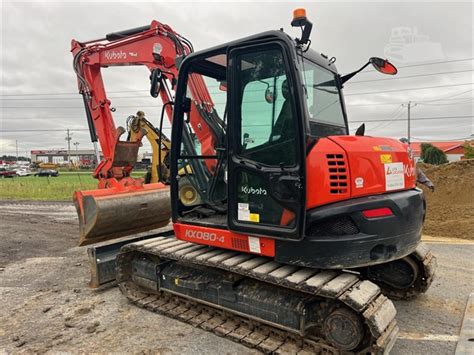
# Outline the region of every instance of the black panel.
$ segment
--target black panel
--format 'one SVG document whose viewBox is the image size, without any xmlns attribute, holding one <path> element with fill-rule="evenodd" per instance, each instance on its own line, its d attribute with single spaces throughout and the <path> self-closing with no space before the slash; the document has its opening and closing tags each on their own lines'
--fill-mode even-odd
<svg viewBox="0 0 474 355">
<path fill-rule="evenodd" d="M 404 257 L 414 251 L 420 241 L 425 209 L 423 193 L 418 189 L 354 199 L 340 202 L 316 208 L 307 213 L 307 230 L 304 239 L 298 242 L 275 240 L 276 252 L 275 259 L 282 263 L 319 268 L 347 269 L 378 264 Z M 393 211 L 393 216 L 367 219 L 362 214 L 363 210 L 388 207 Z"/>
</svg>

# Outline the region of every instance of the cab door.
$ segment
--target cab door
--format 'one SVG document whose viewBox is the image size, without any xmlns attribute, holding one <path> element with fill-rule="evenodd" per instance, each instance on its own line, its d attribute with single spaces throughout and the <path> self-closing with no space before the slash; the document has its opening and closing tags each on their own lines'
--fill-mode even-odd
<svg viewBox="0 0 474 355">
<path fill-rule="evenodd" d="M 303 92 L 294 67 L 290 67 L 290 53 L 284 42 L 275 41 L 265 44 L 243 46 L 231 49 L 228 53 L 228 100 L 229 104 L 228 141 L 228 221 L 229 229 L 236 232 L 298 240 L 303 237 L 305 217 L 305 154 L 301 98 Z"/>
</svg>

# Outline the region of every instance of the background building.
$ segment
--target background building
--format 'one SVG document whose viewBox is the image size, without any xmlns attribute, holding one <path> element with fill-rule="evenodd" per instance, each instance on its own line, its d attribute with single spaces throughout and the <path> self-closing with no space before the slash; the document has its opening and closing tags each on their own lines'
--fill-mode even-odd
<svg viewBox="0 0 474 355">
<path fill-rule="evenodd" d="M 61 165 L 62 164 L 67 164 L 68 160 L 68 150 L 56 150 L 31 150 L 31 162 L 38 162 L 53 163 Z M 81 166 L 87 166 L 94 165 L 96 158 L 94 150 L 90 149 L 86 150 L 80 150 L 82 149 L 74 150 L 76 149 L 70 151 L 70 155 L 71 163 Z M 102 152 L 101 154 L 101 158 L 103 158 Z"/>
</svg>

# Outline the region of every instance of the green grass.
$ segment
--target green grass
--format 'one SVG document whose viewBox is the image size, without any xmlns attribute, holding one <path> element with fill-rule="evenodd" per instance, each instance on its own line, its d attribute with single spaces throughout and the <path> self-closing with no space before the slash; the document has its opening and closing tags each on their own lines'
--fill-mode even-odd
<svg viewBox="0 0 474 355">
<path fill-rule="evenodd" d="M 34 200 L 57 201 L 72 201 L 73 191 L 80 190 L 88 190 L 97 188 L 97 180 L 92 177 L 91 173 L 78 172 L 60 172 L 59 177 L 40 177 L 30 176 L 26 177 L 4 178 L 0 178 L 0 199 Z M 145 174 L 142 172 L 134 172 L 132 177 L 141 177 Z"/>
</svg>

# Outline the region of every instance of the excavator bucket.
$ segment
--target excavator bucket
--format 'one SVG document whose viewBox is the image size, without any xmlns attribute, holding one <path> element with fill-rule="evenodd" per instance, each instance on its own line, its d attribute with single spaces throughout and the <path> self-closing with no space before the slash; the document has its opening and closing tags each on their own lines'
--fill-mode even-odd
<svg viewBox="0 0 474 355">
<path fill-rule="evenodd" d="M 82 246 L 109 240 L 166 226 L 169 222 L 171 213 L 169 188 L 161 183 L 143 185 L 139 188 L 134 187 L 117 190 L 113 188 L 83 191 L 77 191 L 73 196 L 79 219 L 80 233 L 79 245 Z"/>
</svg>

